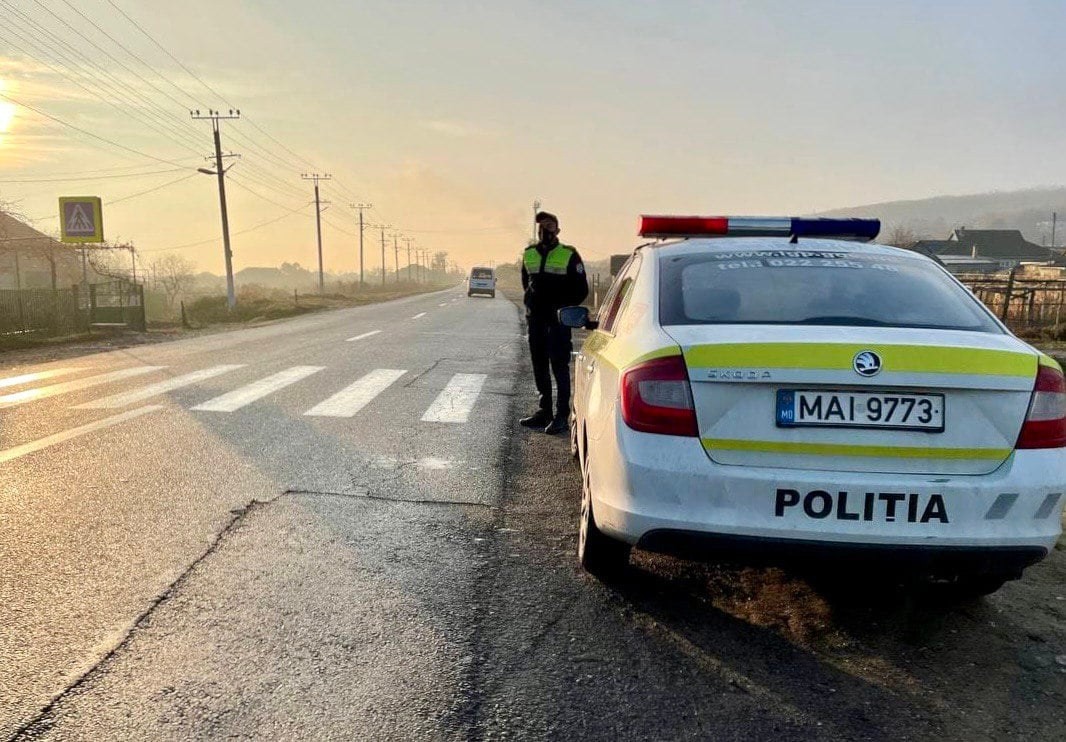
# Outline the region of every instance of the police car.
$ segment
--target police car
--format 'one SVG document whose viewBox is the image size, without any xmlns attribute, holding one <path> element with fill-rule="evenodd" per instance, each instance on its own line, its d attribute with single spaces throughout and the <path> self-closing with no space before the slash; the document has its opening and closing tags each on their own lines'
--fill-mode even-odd
<svg viewBox="0 0 1066 742">
<path fill-rule="evenodd" d="M 967 289 L 931 258 L 869 242 L 881 228 L 877 220 L 643 216 L 641 236 L 658 239 L 637 249 L 616 278 L 594 322 L 583 307 L 564 308 L 559 314 L 563 324 L 592 330 L 576 358 L 571 444 L 584 478 L 578 558 L 592 572 L 612 570 L 627 562 L 631 546 L 654 551 L 703 555 L 742 550 L 792 560 L 802 556 L 859 557 L 909 569 L 968 595 L 991 592 L 1048 554 L 1061 534 L 1066 476 L 1066 386 L 1060 365 L 1012 335 Z"/>
</svg>

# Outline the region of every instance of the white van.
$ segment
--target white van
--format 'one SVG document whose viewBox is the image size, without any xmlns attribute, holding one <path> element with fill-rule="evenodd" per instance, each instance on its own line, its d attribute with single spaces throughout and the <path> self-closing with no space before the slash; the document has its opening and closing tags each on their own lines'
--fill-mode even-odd
<svg viewBox="0 0 1066 742">
<path fill-rule="evenodd" d="M 476 267 L 472 269 L 468 282 L 468 297 L 476 293 L 487 294 L 494 299 L 495 293 L 496 279 L 494 269 L 485 267 Z"/>
</svg>

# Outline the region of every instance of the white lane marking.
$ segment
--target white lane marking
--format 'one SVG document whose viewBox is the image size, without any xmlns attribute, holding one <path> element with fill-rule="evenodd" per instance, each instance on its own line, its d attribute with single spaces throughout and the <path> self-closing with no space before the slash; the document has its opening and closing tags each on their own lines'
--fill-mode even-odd
<svg viewBox="0 0 1066 742">
<path fill-rule="evenodd" d="M 347 339 L 346 342 L 353 342 L 357 341 L 379 334 L 382 330 L 373 330 Z"/>
<path fill-rule="evenodd" d="M 455 374 L 431 405 L 421 419 L 426 422 L 465 423 L 468 419 L 471 411 L 486 379 L 486 374 Z"/>
<path fill-rule="evenodd" d="M 109 409 L 122 407 L 190 385 L 243 367 L 243 363 L 234 365 L 223 365 L 211 367 L 179 376 L 138 389 L 113 395 L 76 406 L 73 409 Z"/>
<path fill-rule="evenodd" d="M 40 381 L 84 370 L 82 367 L 66 367 L 64 368 L 55 369 L 34 373 L 29 373 L 11 377 L 0 379 L 0 388 L 13 386 Z"/>
<path fill-rule="evenodd" d="M 232 412 L 326 368 L 315 366 L 295 366 L 270 376 L 258 380 L 232 391 L 214 398 L 190 409 L 199 411 Z"/>
<path fill-rule="evenodd" d="M 30 402 L 66 393 L 77 391 L 95 386 L 138 376 L 163 369 L 163 366 L 139 366 L 119 370 L 98 375 L 9 394 L 0 397 L 0 409 Z"/>
<path fill-rule="evenodd" d="M 27 443 L 0 452 L 0 463 L 6 462 L 82 435 L 110 427 L 153 411 L 162 409 L 162 405 L 148 405 L 99 420 Z"/>
<path fill-rule="evenodd" d="M 444 302 L 446 303 L 441 303 L 440 302 L 439 307 L 446 307 L 448 304 L 448 302 Z"/>
<path fill-rule="evenodd" d="M 412 319 L 417 319 L 422 317 L 426 315 L 428 313 L 424 312 L 422 312 L 413 316 Z"/>
<path fill-rule="evenodd" d="M 405 374 L 407 370 L 376 369 L 304 413 L 311 416 L 342 417 L 352 417 L 378 395 Z"/>
</svg>

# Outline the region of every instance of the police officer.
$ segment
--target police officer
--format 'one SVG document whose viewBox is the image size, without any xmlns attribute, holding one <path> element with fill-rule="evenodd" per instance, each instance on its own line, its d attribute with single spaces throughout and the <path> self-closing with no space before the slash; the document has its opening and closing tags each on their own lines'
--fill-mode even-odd
<svg viewBox="0 0 1066 742">
<path fill-rule="evenodd" d="M 572 348 L 570 328 L 559 324 L 557 310 L 563 307 L 578 305 L 588 296 L 588 285 L 582 260 L 574 248 L 558 241 L 559 225 L 557 217 L 547 212 L 539 212 L 535 217 L 538 225 L 540 241 L 524 250 L 522 265 L 522 278 L 531 358 L 540 406 L 536 413 L 519 421 L 522 426 L 542 429 L 548 435 L 568 431 L 571 387 L 569 365 Z M 557 393 L 556 406 L 553 415 L 551 375 L 555 378 Z"/>
</svg>

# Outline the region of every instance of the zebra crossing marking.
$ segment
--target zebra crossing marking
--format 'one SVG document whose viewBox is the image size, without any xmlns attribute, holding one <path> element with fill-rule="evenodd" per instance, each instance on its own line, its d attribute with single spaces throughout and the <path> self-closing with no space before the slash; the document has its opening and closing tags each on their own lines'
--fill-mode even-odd
<svg viewBox="0 0 1066 742">
<path fill-rule="evenodd" d="M 156 396 L 244 367 L 244 364 L 214 366 L 185 374 L 137 389 L 120 393 L 75 406 L 74 409 L 110 409 L 122 407 Z"/>
<path fill-rule="evenodd" d="M 250 383 L 191 408 L 197 411 L 232 412 L 273 393 L 324 369 L 326 367 L 312 366 L 295 366 L 272 375 Z"/>
<path fill-rule="evenodd" d="M 487 374 L 467 374 L 462 373 L 454 375 L 445 388 L 439 394 L 421 419 L 424 422 L 463 423 L 467 422 L 486 379 Z"/>
<path fill-rule="evenodd" d="M 380 329 L 367 332 L 348 339 L 347 338 L 346 342 L 353 342 L 368 338 L 375 335 L 380 333 L 382 331 Z"/>
<path fill-rule="evenodd" d="M 303 414 L 310 416 L 339 417 L 351 417 L 368 404 L 377 396 L 406 373 L 406 370 L 384 369 L 375 369 L 355 382 L 313 407 Z"/>
<path fill-rule="evenodd" d="M 51 397 L 146 374 L 163 369 L 163 366 L 138 366 L 105 373 L 76 380 L 54 384 L 0 396 L 0 409 L 14 406 Z"/>
</svg>

